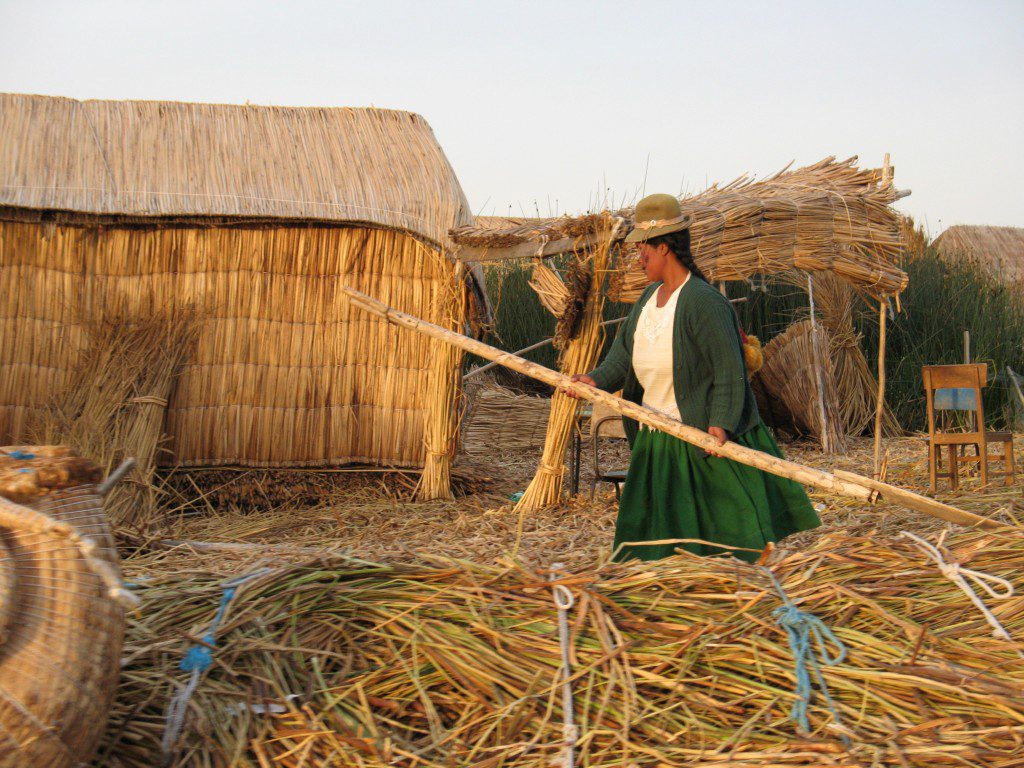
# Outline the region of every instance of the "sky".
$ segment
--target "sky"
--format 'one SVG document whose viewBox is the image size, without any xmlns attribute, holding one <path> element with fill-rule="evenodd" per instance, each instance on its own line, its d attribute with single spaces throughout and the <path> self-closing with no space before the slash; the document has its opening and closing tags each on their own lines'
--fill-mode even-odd
<svg viewBox="0 0 1024 768">
<path fill-rule="evenodd" d="M 1024 226 L 1024 0 L 959 2 L 604 2 L 450 2 L 235 1 L 0 0 L 0 91 L 88 98 L 167 100 L 299 106 L 374 106 L 417 111 L 429 121 L 459 177 L 476 214 L 550 215 L 632 203 L 648 192 L 692 193 L 746 173 L 765 176 L 790 163 L 808 164 L 829 156 L 859 156 L 862 165 L 878 168 L 890 152 L 897 186 L 914 192 L 897 205 L 935 235 L 956 223 Z"/>
</svg>

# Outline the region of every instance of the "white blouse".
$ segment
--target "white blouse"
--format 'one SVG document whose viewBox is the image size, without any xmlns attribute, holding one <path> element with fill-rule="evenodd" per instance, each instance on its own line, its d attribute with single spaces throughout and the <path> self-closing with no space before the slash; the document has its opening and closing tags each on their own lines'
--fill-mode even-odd
<svg viewBox="0 0 1024 768">
<path fill-rule="evenodd" d="M 673 353 L 672 346 L 675 312 L 680 292 L 689 279 L 690 275 L 676 288 L 662 308 L 657 306 L 658 291 L 653 292 L 643 307 L 634 336 L 632 360 L 634 371 L 644 391 L 643 405 L 659 411 L 678 420 L 680 416 L 675 396 L 673 382 Z"/>
</svg>

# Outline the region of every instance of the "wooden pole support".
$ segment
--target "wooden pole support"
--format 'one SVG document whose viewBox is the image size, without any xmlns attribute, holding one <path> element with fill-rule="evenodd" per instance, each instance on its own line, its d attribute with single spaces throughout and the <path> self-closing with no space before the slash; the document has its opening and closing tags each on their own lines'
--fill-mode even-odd
<svg viewBox="0 0 1024 768">
<path fill-rule="evenodd" d="M 883 296 L 880 302 L 878 362 L 878 386 L 874 430 L 874 440 L 873 471 L 875 480 L 880 479 L 883 417 L 885 404 L 886 372 L 885 367 L 887 311 L 888 304 L 887 299 Z"/>
<path fill-rule="evenodd" d="M 842 472 L 828 473 L 730 442 L 721 446 L 707 433 L 684 424 L 661 413 L 635 404 L 587 385 L 572 381 L 570 377 L 470 338 L 394 309 L 375 299 L 346 286 L 340 288 L 354 306 L 400 326 L 442 340 L 543 382 L 606 406 L 616 412 L 704 449 L 715 452 L 749 466 L 811 486 L 864 501 L 870 501 L 877 493 L 886 499 L 944 520 L 989 528 L 1000 527 L 998 523 L 900 488 L 852 473 Z"/>
</svg>

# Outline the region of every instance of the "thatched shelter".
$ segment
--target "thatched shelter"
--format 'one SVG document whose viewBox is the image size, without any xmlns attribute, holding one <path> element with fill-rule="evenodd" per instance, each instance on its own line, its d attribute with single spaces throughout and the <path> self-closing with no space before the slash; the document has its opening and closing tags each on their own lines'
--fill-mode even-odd
<svg viewBox="0 0 1024 768">
<path fill-rule="evenodd" d="M 453 405 L 460 367 L 447 348 L 351 309 L 337 287 L 348 284 L 431 321 L 460 329 L 466 318 L 465 268 L 447 256 L 448 230 L 472 221 L 460 184 L 426 121 L 412 113 L 374 109 L 286 108 L 152 102 L 78 101 L 64 98 L 0 94 L 0 269 L 5 285 L 0 309 L 0 442 L 18 442 L 30 415 L 68 382 L 80 359 L 88 326 L 112 317 L 145 316 L 180 308 L 196 312 L 202 325 L 196 348 L 168 398 L 166 426 L 170 439 L 165 465 L 319 466 L 352 463 L 426 468 L 436 492 L 443 494 L 456 425 Z"/>
<path fill-rule="evenodd" d="M 786 169 L 760 182 L 744 177 L 680 200 L 683 212 L 692 214 L 691 243 L 697 262 L 710 279 L 717 282 L 748 280 L 758 275 L 831 273 L 864 295 L 883 300 L 904 290 L 908 276 L 896 265 L 903 246 L 900 218 L 891 205 L 909 192 L 896 190 L 888 166 L 881 169 L 858 169 L 855 157 L 842 161 L 830 158 L 797 170 Z M 624 302 L 636 302 L 647 283 L 642 268 L 618 242 L 628 231 L 633 212 L 629 210 L 543 219 L 492 217 L 451 231 L 458 258 L 468 263 L 532 259 L 534 263 L 532 284 L 544 305 L 560 319 L 555 341 L 562 341 L 560 365 L 563 373 L 574 374 L 588 369 L 602 340 L 600 333 L 581 333 L 601 312 L 605 297 Z M 575 420 L 575 408 L 556 392 L 541 467 L 520 505 L 533 509 L 553 501 L 560 491 L 561 455 Z M 576 255 L 576 264 L 560 275 L 546 259 L 567 253 Z M 820 339 L 804 348 L 817 358 L 827 354 L 828 339 Z M 819 386 L 820 411 L 840 410 L 837 403 L 826 404 L 827 387 Z M 851 379 L 856 387 L 864 387 L 865 363 Z M 822 369 L 824 361 L 810 360 L 809 365 Z M 609 276 L 607 295 L 601 290 Z M 878 396 L 871 395 L 873 408 Z"/>
<path fill-rule="evenodd" d="M 992 226 L 954 225 L 942 232 L 934 241 L 934 246 L 941 255 L 948 258 L 969 258 L 980 264 L 995 278 L 1002 282 L 1024 284 L 1024 228 Z"/>
</svg>

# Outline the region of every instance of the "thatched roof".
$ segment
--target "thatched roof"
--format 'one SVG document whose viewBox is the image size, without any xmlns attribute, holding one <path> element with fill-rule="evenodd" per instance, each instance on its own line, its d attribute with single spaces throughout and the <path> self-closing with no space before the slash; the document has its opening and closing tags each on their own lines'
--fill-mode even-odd
<svg viewBox="0 0 1024 768">
<path fill-rule="evenodd" d="M 44 96 L 0 94 L 0 207 L 136 217 L 235 217 L 359 223 L 404 231 L 443 244 L 448 229 L 468 223 L 473 219 L 458 180 L 425 119 L 412 113 L 377 109 L 293 108 L 134 101 L 86 101 Z"/>
<path fill-rule="evenodd" d="M 691 231 L 694 254 L 703 269 L 716 280 L 739 280 L 761 273 L 771 274 L 793 269 L 832 271 L 873 294 L 897 293 L 906 285 L 906 276 L 895 264 L 902 247 L 899 217 L 890 204 L 909 193 L 898 191 L 880 170 L 858 169 L 854 158 L 839 162 L 829 158 L 814 165 L 792 171 L 786 170 L 760 182 L 743 177 L 723 186 L 715 185 L 701 193 L 681 200 L 682 209 L 695 217 Z M 608 218 L 593 214 L 574 218 L 526 219 L 495 217 L 453 230 L 451 236 L 459 248 L 459 258 L 469 261 L 544 256 L 575 249 L 607 235 Z M 629 223 L 633 211 L 625 210 L 614 214 Z"/>
<path fill-rule="evenodd" d="M 955 225 L 948 228 L 935 239 L 934 245 L 940 254 L 949 257 L 966 257 L 974 259 L 986 266 L 995 277 L 1010 282 L 1024 282 L 1024 228 L 993 226 Z"/>
</svg>

